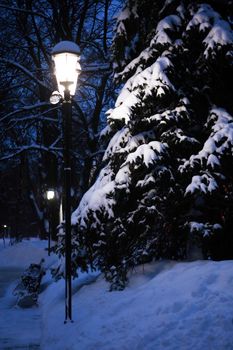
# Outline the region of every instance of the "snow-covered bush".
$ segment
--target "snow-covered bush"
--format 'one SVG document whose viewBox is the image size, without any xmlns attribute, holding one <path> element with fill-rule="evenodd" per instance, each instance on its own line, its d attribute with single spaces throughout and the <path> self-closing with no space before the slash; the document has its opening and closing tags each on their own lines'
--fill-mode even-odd
<svg viewBox="0 0 233 350">
<path fill-rule="evenodd" d="M 127 271 L 137 264 L 163 257 L 175 259 L 185 258 L 187 241 L 191 233 L 197 233 L 200 242 L 208 251 L 208 257 L 223 258 L 227 247 L 232 240 L 230 228 L 233 220 L 232 192 L 233 166 L 233 110 L 231 90 L 233 34 L 229 24 L 230 2 L 204 1 L 176 1 L 128 0 L 118 18 L 113 46 L 115 77 L 121 90 L 113 108 L 107 112 L 108 131 L 114 135 L 110 140 L 103 159 L 103 167 L 94 185 L 87 191 L 72 218 L 74 229 L 73 243 L 77 250 L 84 248 L 88 260 L 102 270 L 111 284 L 111 289 L 123 289 L 127 281 Z M 217 242 L 210 237 L 215 236 L 216 230 L 218 234 Z M 233 251 L 230 247 L 227 254 L 232 257 Z M 196 222 L 197 231 L 192 222 Z"/>
</svg>

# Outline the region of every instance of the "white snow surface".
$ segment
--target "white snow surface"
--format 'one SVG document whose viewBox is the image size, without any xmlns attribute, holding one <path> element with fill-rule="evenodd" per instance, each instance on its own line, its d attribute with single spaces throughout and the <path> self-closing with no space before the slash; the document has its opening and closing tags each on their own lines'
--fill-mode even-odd
<svg viewBox="0 0 233 350">
<path fill-rule="evenodd" d="M 71 41 L 62 41 L 57 44 L 56 44 L 52 50 L 52 54 L 55 55 L 55 54 L 67 52 L 77 54 L 79 55 L 80 54 L 80 50 L 79 46 L 75 43 Z"/>
<path fill-rule="evenodd" d="M 8 304 L 10 296 L 9 292 L 1 301 L 1 310 L 10 307 L 10 313 L 15 317 L 7 319 L 8 324 L 1 316 L 0 323 L 1 331 L 12 331 L 13 324 L 15 340 L 22 344 L 22 337 L 26 335 L 30 341 L 34 329 L 28 329 L 28 335 L 21 325 L 25 326 L 25 321 L 27 317 L 33 326 L 33 316 L 41 317 L 40 325 L 41 329 L 36 329 L 36 339 L 40 341 L 40 350 L 116 350 L 197 350 L 210 349 L 233 350 L 233 261 L 200 261 L 182 262 L 160 261 L 138 267 L 129 275 L 130 279 L 129 286 L 122 292 L 108 292 L 108 286 L 102 276 L 97 273 L 82 274 L 73 282 L 73 323 L 64 324 L 64 279 L 53 283 L 48 271 L 42 283 L 45 289 L 40 295 L 38 308 L 21 310 L 12 308 Z M 34 261 L 45 255 L 39 240 L 37 250 L 35 242 L 27 241 L 11 247 L 0 249 L 0 261 L 10 261 L 16 251 L 24 255 L 26 250 L 35 251 Z M 21 265 L 20 254 L 13 258 Z M 7 349 L 17 349 L 14 341 L 14 346 Z M 0 345 L 1 350 L 5 349 Z"/>
<path fill-rule="evenodd" d="M 36 238 L 32 238 L 29 240 L 24 240 L 21 242 L 12 246 L 9 245 L 9 239 L 6 239 L 6 244 L 5 248 L 3 242 L 4 241 L 0 240 L 0 267 L 17 267 L 21 269 L 25 269 L 32 263 L 40 263 L 41 259 L 47 259 L 48 254 L 45 249 L 48 245 L 47 241 L 43 240 L 40 240 Z"/>
<path fill-rule="evenodd" d="M 47 241 L 43 241 L 36 239 L 26 240 L 11 246 L 9 245 L 10 241 L 7 237 L 4 247 L 4 242 L 0 238 L 0 325 L 0 350 L 35 350 L 39 350 L 42 334 L 42 308 L 36 306 L 25 309 L 17 307 L 17 297 L 12 294 L 14 289 L 20 281 L 20 277 L 25 270 L 32 263 L 39 263 L 43 257 L 45 260 L 44 266 L 47 268 L 54 263 L 58 258 L 54 255 L 49 256 L 45 249 L 48 245 Z"/>
</svg>

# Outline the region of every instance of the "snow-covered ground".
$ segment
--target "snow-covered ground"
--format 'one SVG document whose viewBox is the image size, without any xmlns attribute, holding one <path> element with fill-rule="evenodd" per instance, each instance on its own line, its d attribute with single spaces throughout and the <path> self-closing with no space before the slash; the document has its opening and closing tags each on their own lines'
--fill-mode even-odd
<svg viewBox="0 0 233 350">
<path fill-rule="evenodd" d="M 9 239 L 6 239 L 5 246 L 4 245 L 3 240 L 0 240 L 0 350 L 30 350 L 40 349 L 41 336 L 42 332 L 42 309 L 36 306 L 29 309 L 18 308 L 16 305 L 17 298 L 12 293 L 19 281 L 22 273 L 31 263 L 39 263 L 42 258 L 46 258 L 46 265 L 49 266 L 57 258 L 53 257 L 47 258 L 47 253 L 45 249 L 47 242 L 36 239 L 22 242 L 13 246 L 9 246 Z"/>
<path fill-rule="evenodd" d="M 5 324 L 2 315 L 0 319 L 0 334 L 8 332 L 14 325 L 14 336 L 22 341 L 22 318 L 30 321 L 36 314 L 40 316 L 40 320 L 36 319 L 35 339 L 40 338 L 40 350 L 169 350 L 233 350 L 233 261 L 214 262 L 208 261 L 184 262 L 159 261 L 154 263 L 141 266 L 131 273 L 130 284 L 123 292 L 108 292 L 108 286 L 101 276 L 96 273 L 82 274 L 73 282 L 73 315 L 74 323 L 64 324 L 64 281 L 53 282 L 48 271 L 42 283 L 43 291 L 40 295 L 38 308 L 21 310 L 13 308 L 12 296 L 10 296 L 10 287 L 1 301 L 1 309 L 7 306 L 14 317 Z M 42 256 L 46 257 L 45 242 L 27 241 L 12 247 L 0 249 L 0 268 L 6 268 L 8 261 L 10 267 L 16 266 L 23 267 L 31 262 L 37 262 Z M 32 340 L 33 327 L 32 323 L 32 330 L 24 333 L 24 337 Z M 48 267 L 57 259 L 53 256 L 45 261 Z M 21 349 L 33 349 L 33 347 L 17 347 Z M 11 349 L 0 344 L 0 349 Z M 30 257 L 31 261 L 27 261 L 26 256 Z M 13 323 L 13 319 L 19 321 Z"/>
</svg>

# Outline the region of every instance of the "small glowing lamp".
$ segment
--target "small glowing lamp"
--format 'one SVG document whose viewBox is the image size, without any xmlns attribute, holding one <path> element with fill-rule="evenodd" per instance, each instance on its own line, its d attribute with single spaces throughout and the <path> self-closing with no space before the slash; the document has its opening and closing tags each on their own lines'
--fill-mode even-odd
<svg viewBox="0 0 233 350">
<path fill-rule="evenodd" d="M 55 191 L 50 189 L 51 190 L 47 190 L 46 193 L 46 195 L 48 200 L 53 200 L 55 197 Z"/>
</svg>

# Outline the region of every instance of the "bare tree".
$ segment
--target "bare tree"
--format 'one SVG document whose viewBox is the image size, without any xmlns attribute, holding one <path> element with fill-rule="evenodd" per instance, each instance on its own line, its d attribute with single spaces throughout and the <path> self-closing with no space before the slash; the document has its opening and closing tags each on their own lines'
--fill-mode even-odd
<svg viewBox="0 0 233 350">
<path fill-rule="evenodd" d="M 15 190 L 20 198 L 24 197 L 27 204 L 24 208 L 29 216 L 28 220 L 35 220 L 42 236 L 46 234 L 46 208 L 44 196 L 45 187 L 52 186 L 61 192 L 62 184 L 61 176 L 62 160 L 62 135 L 60 106 L 49 105 L 49 97 L 56 87 L 50 55 L 52 47 L 61 40 L 72 40 L 80 45 L 82 53 L 82 72 L 79 79 L 77 93 L 74 99 L 72 137 L 73 185 L 73 201 L 75 206 L 91 182 L 95 168 L 98 164 L 101 152 L 98 145 L 99 132 L 105 122 L 104 113 L 114 93 L 114 89 L 111 80 L 111 69 L 109 57 L 109 49 L 112 32 L 113 16 L 118 7 L 118 1 L 105 0 L 101 1 L 91 0 L 82 0 L 78 1 L 66 0 L 57 1 L 53 0 L 17 0 L 13 1 L 3 0 L 0 5 L 0 52 L 1 56 L 0 71 L 1 82 L 0 93 L 1 98 L 0 111 L 0 176 L 3 184 L 5 171 L 18 171 L 24 178 L 24 186 L 20 189 L 15 185 Z M 7 210 L 15 212 L 15 221 L 19 222 L 20 218 L 16 219 L 16 210 L 14 205 Z M 34 214 L 28 212 L 29 202 Z"/>
</svg>

